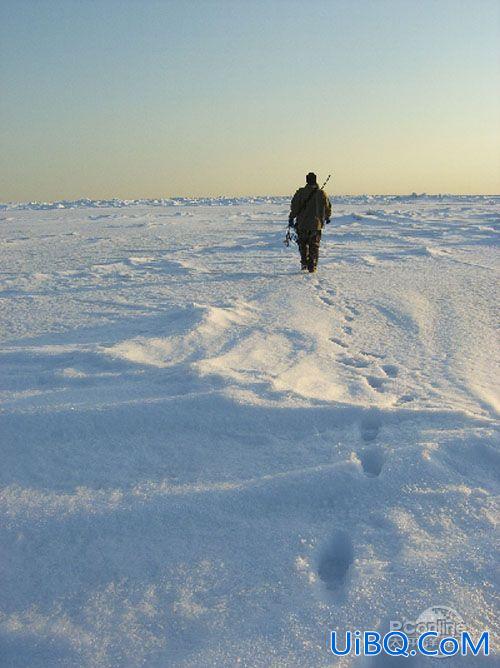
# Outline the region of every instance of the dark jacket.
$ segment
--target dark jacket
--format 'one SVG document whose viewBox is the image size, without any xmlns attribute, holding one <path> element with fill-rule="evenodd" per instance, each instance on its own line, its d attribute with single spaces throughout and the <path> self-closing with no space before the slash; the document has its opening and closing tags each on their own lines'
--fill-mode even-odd
<svg viewBox="0 0 500 668">
<path fill-rule="evenodd" d="M 325 220 L 330 218 L 331 214 L 331 203 L 326 193 L 317 184 L 313 185 L 307 184 L 306 186 L 298 189 L 292 199 L 291 204 L 290 219 L 297 218 L 297 227 L 299 231 L 310 231 L 321 230 Z"/>
</svg>

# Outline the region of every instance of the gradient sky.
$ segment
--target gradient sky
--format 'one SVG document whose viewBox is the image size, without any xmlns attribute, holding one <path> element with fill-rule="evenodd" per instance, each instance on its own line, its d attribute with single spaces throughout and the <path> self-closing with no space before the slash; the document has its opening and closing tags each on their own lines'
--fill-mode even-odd
<svg viewBox="0 0 500 668">
<path fill-rule="evenodd" d="M 500 1 L 496 0 L 158 0 L 0 0 L 0 201 L 92 197 L 162 197 L 180 195 L 288 194 L 301 184 L 307 171 L 314 170 L 322 177 L 333 171 L 332 194 L 429 192 L 500 193 Z"/>
</svg>

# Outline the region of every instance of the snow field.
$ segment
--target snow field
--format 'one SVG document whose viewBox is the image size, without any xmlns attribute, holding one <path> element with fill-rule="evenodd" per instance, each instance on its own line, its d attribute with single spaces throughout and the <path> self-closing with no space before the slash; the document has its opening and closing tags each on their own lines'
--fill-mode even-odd
<svg viewBox="0 0 500 668">
<path fill-rule="evenodd" d="M 380 198 L 339 199 L 323 236 L 318 275 L 300 274 L 297 253 L 282 246 L 288 203 L 278 198 L 207 201 L 70 203 L 4 207 L 0 211 L 2 262 L 0 372 L 0 664 L 7 666 L 357 666 L 353 656 L 334 662 L 324 643 L 328 629 L 386 629 L 390 619 L 415 618 L 430 605 L 443 604 L 458 610 L 473 633 L 495 628 L 495 526 L 498 504 L 498 391 L 495 352 L 498 198 Z"/>
</svg>

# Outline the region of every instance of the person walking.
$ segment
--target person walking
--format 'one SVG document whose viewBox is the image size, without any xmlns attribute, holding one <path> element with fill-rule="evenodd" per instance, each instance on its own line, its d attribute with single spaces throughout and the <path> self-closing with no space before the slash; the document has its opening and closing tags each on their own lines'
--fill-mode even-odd
<svg viewBox="0 0 500 668">
<path fill-rule="evenodd" d="M 318 187 L 316 174 L 309 172 L 306 177 L 306 186 L 298 189 L 292 199 L 289 217 L 289 227 L 295 227 L 297 234 L 302 270 L 307 270 L 311 273 L 315 272 L 317 268 L 321 235 L 324 224 L 330 222 L 331 210 L 331 204 L 326 192 Z"/>
</svg>

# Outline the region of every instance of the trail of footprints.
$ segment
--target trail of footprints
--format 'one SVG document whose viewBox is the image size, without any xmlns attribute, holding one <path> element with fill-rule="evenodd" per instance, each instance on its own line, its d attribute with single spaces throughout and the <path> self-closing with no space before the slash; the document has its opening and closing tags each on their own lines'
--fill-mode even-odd
<svg viewBox="0 0 500 668">
<path fill-rule="evenodd" d="M 377 366 L 377 362 L 381 362 L 385 357 L 375 352 L 363 351 L 355 355 L 349 355 L 349 338 L 353 333 L 353 326 L 357 317 L 361 312 L 344 298 L 342 307 L 344 312 L 343 317 L 344 322 L 341 326 L 342 336 L 331 337 L 330 341 L 345 352 L 337 358 L 340 363 L 354 368 L 372 370 L 364 379 L 368 386 L 375 392 L 384 393 L 387 387 L 387 383 L 394 379 L 398 376 L 399 370 L 396 365 L 384 363 Z M 336 292 L 332 289 L 325 289 L 317 286 L 319 299 L 329 307 L 337 306 L 334 299 Z M 413 399 L 405 396 L 400 399 L 398 403 L 405 403 Z"/>
<path fill-rule="evenodd" d="M 332 601 L 338 603 L 345 599 L 348 586 L 349 573 L 355 557 L 355 549 L 349 533 L 342 529 L 335 531 L 319 552 L 317 564 L 317 573 Z M 349 354 L 349 339 L 353 331 L 352 326 L 360 312 L 347 301 L 344 301 L 344 322 L 342 326 L 343 337 L 334 337 L 329 340 L 343 351 L 337 360 L 342 364 L 360 370 L 373 370 L 374 366 L 378 369 L 378 373 L 372 372 L 364 377 L 368 385 L 376 392 L 384 392 L 386 383 L 398 376 L 399 370 L 395 364 L 382 363 L 384 356 L 374 352 L 362 351 L 356 355 Z M 381 475 L 385 461 L 384 449 L 377 441 L 382 424 L 380 416 L 377 412 L 370 412 L 361 421 L 359 426 L 360 436 L 363 444 L 356 452 L 363 474 L 368 478 L 376 479 Z M 333 290 L 321 290 L 318 297 L 328 306 L 335 306 Z"/>
<path fill-rule="evenodd" d="M 333 533 L 328 541 L 324 543 L 318 554 L 317 565 L 317 573 L 329 597 L 333 603 L 342 603 L 347 596 L 350 570 L 355 558 L 355 548 L 351 537 L 345 529 L 338 529 Z M 361 421 L 359 427 L 361 439 L 364 443 L 356 453 L 361 465 L 364 475 L 368 478 L 378 478 L 383 470 L 385 459 L 384 449 L 376 442 L 382 425 L 380 417 L 377 413 L 368 413 Z"/>
</svg>

